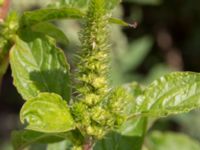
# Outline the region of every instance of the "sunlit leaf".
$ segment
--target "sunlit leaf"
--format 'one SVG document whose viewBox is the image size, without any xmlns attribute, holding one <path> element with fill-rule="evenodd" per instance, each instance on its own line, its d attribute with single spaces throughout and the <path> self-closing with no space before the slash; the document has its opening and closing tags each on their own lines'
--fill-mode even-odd
<svg viewBox="0 0 200 150">
<path fill-rule="evenodd" d="M 20 113 L 20 119 L 23 124 L 27 124 L 26 129 L 49 133 L 54 133 L 63 132 L 71 130 L 75 127 L 73 119 L 71 115 L 68 107 L 66 101 L 63 100 L 59 95 L 51 93 L 42 93 L 38 95 L 38 96 L 27 101 L 23 106 Z"/>
<path fill-rule="evenodd" d="M 164 116 L 186 112 L 200 107 L 200 74 L 198 73 L 186 72 L 177 72 L 169 74 L 168 74 L 155 81 L 146 88 L 144 92 L 144 95 L 138 97 L 136 101 L 137 105 L 136 111 L 135 115 L 142 116 L 158 116 L 156 117 Z"/>
<path fill-rule="evenodd" d="M 47 150 L 72 150 L 72 145 L 69 141 L 65 140 L 57 143 L 49 144 L 48 143 Z"/>
<path fill-rule="evenodd" d="M 69 67 L 66 61 L 65 55 L 61 50 L 56 47 L 54 42 L 50 41 L 47 37 L 38 33 L 34 33 L 28 30 L 27 33 L 20 37 L 24 39 L 23 40 L 17 37 L 16 38 L 16 44 L 12 49 L 10 53 L 10 60 L 12 71 L 12 75 L 14 79 L 14 84 L 17 88 L 18 91 L 22 96 L 25 100 L 27 100 L 38 95 L 38 93 L 43 92 L 51 92 L 56 93 L 62 96 L 65 100 L 69 101 L 70 97 L 69 77 L 68 72 L 69 74 Z"/>
</svg>

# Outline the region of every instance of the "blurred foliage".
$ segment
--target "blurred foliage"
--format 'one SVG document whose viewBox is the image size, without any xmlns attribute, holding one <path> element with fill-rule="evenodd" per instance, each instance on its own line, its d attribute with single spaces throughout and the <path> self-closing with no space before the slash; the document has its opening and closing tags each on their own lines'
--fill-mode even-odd
<svg viewBox="0 0 200 150">
<path fill-rule="evenodd" d="M 150 134 L 148 139 L 147 142 L 147 146 L 149 150 L 183 150 L 199 150 L 200 148 L 200 143 L 199 143 L 196 141 L 191 139 L 185 135 L 181 134 L 167 133 L 163 133 L 156 131 L 155 131 Z"/>
</svg>

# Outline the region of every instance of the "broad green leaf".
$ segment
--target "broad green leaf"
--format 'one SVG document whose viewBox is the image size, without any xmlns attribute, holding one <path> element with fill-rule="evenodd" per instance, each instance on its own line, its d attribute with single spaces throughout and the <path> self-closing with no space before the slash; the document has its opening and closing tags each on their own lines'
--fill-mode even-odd
<svg viewBox="0 0 200 150">
<path fill-rule="evenodd" d="M 84 13 L 79 10 L 80 9 L 72 8 L 61 8 L 57 9 L 51 8 L 47 8 L 45 9 L 41 9 L 33 11 L 27 12 L 24 13 L 21 20 L 21 25 L 23 28 L 23 25 L 27 26 L 36 24 L 41 22 L 50 21 L 48 20 L 63 19 L 80 19 L 84 17 Z"/>
<path fill-rule="evenodd" d="M 147 146 L 149 150 L 199 150 L 200 148 L 200 144 L 199 142 L 188 137 L 186 135 L 173 133 L 162 133 L 157 131 L 153 131 L 155 132 L 151 133 L 147 140 Z"/>
<path fill-rule="evenodd" d="M 123 136 L 115 132 L 111 132 L 111 133 L 104 137 L 104 139 L 98 141 L 94 147 L 94 150 L 141 150 L 141 145 L 142 144 L 139 144 L 143 142 L 143 138 L 139 137 L 127 136 Z"/>
<path fill-rule="evenodd" d="M 55 39 L 56 39 L 57 42 L 60 42 L 64 44 L 68 44 L 69 42 L 68 38 L 66 36 L 63 31 L 58 28 L 52 24 L 47 22 L 41 22 L 43 23 L 39 23 L 33 26 L 32 25 L 32 30 L 35 32 L 39 32 L 52 37 Z"/>
<path fill-rule="evenodd" d="M 75 127 L 73 119 L 71 115 L 68 107 L 66 101 L 63 100 L 59 95 L 51 93 L 42 93 L 38 95 L 38 96 L 27 101 L 23 106 L 20 113 L 20 119 L 23 124 L 27 124 L 26 129 L 27 129 L 48 133 L 52 133 L 65 132 L 74 129 Z"/>
<path fill-rule="evenodd" d="M 52 143 L 61 141 L 65 139 L 69 136 L 70 133 L 52 133 L 54 134 L 38 132 L 29 130 L 22 130 L 20 131 L 13 131 L 12 134 L 11 138 L 13 146 L 15 150 L 21 150 L 25 148 L 30 145 L 37 143 Z"/>
<path fill-rule="evenodd" d="M 169 74 L 168 74 L 155 81 L 146 88 L 144 92 L 144 95 L 140 96 L 136 99 L 137 106 L 135 114 L 137 116 L 154 116 L 158 117 L 165 116 L 172 114 L 176 114 L 190 111 L 191 110 L 200 107 L 200 74 L 198 73 L 186 72 L 177 72 Z"/>
<path fill-rule="evenodd" d="M 39 33 L 35 33 L 28 31 L 21 37 L 23 40 L 16 36 L 16 44 L 12 49 L 10 53 L 10 62 L 12 71 L 12 75 L 14 79 L 14 84 L 17 88 L 18 91 L 22 96 L 25 100 L 27 100 L 36 96 L 41 92 L 52 92 L 61 95 L 64 99 L 68 101 L 70 99 L 70 95 L 69 69 L 64 53 L 54 45 L 56 44 L 49 39 L 49 38 Z"/>
<path fill-rule="evenodd" d="M 47 149 L 48 150 L 72 150 L 72 145 L 69 141 L 65 140 L 66 141 L 57 142 L 59 143 L 48 144 Z"/>
</svg>

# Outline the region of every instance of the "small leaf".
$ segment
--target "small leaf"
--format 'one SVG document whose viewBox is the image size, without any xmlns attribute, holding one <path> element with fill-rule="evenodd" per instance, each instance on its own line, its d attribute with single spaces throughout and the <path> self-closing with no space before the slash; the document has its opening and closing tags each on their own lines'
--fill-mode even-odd
<svg viewBox="0 0 200 150">
<path fill-rule="evenodd" d="M 13 131 L 12 134 L 11 139 L 14 149 L 15 150 L 21 150 L 32 144 L 39 143 L 52 143 L 61 141 L 67 138 L 70 133 L 54 133 L 54 134 L 38 132 L 29 130 L 21 130 L 19 131 Z"/>
<path fill-rule="evenodd" d="M 120 19 L 116 18 L 112 18 L 114 17 L 110 18 L 109 17 L 109 22 L 115 24 L 123 26 L 129 26 L 131 25 L 126 22 Z"/>
<path fill-rule="evenodd" d="M 48 144 L 47 149 L 48 150 L 72 150 L 72 146 L 73 147 L 71 143 L 69 141 L 65 140 L 66 141 L 57 142 L 59 143 Z"/>
<path fill-rule="evenodd" d="M 25 33 L 20 37 L 24 39 L 23 40 L 17 37 L 16 38 L 16 43 L 10 52 L 10 62 L 12 70 L 12 75 L 14 79 L 14 83 L 18 91 L 22 96 L 26 100 L 27 100 L 36 96 L 41 92 L 49 92 L 56 93 L 62 96 L 67 102 L 70 98 L 70 92 L 69 71 L 69 67 L 66 61 L 65 55 L 61 50 L 56 47 L 54 42 L 50 41 L 47 37 L 39 33 L 34 33 L 30 31 L 25 31 Z"/>
<path fill-rule="evenodd" d="M 45 9 L 41 9 L 33 11 L 27 12 L 24 13 L 21 20 L 21 25 L 23 28 L 23 25 L 27 26 L 36 24 L 42 22 L 58 19 L 80 19 L 84 17 L 84 13 L 79 10 L 80 9 L 72 8 L 61 8 L 57 9 L 51 8 L 47 8 Z"/>
<path fill-rule="evenodd" d="M 191 111 L 189 110 L 195 109 L 200 107 L 200 74 L 198 73 L 186 72 L 178 72 L 174 73 L 168 74 L 155 81 L 146 88 L 144 92 L 144 95 L 140 96 L 136 99 L 137 107 L 135 115 L 144 116 L 157 116 L 157 117 L 170 115 L 171 114 L 176 114 Z"/>
<path fill-rule="evenodd" d="M 144 133 L 145 134 L 147 123 L 147 119 L 145 118 L 141 118 L 137 119 L 132 119 L 128 120 L 122 125 L 118 131 L 121 134 L 125 136 L 138 136 L 143 137 Z"/>
<path fill-rule="evenodd" d="M 39 32 L 52 37 L 55 39 L 57 39 L 55 40 L 64 44 L 68 44 L 69 42 L 68 38 L 66 36 L 63 31 L 58 28 L 52 24 L 47 22 L 41 22 L 43 23 L 39 23 L 33 26 L 32 25 L 32 30 L 35 32 Z"/>
<path fill-rule="evenodd" d="M 74 122 L 66 102 L 62 99 L 59 95 L 51 93 L 42 93 L 38 95 L 38 96 L 27 101 L 23 106 L 20 113 L 20 119 L 23 124 L 27 123 L 26 129 L 28 129 L 43 132 L 50 133 L 65 132 L 74 129 Z"/>
<path fill-rule="evenodd" d="M 155 131 L 151 133 L 147 139 L 147 148 L 149 148 L 151 150 L 199 150 L 200 148 L 200 143 L 197 141 L 186 136 L 186 135 L 175 133 L 163 133 L 156 131 Z"/>
</svg>

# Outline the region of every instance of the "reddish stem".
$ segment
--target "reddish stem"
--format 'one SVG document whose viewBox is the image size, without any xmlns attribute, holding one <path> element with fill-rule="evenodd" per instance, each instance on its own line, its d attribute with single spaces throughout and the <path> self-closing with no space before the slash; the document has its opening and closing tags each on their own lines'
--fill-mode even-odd
<svg viewBox="0 0 200 150">
<path fill-rule="evenodd" d="M 3 4 L 0 8 L 0 20 L 4 20 L 4 19 L 7 15 L 9 10 L 10 2 L 10 0 L 4 0 Z"/>
<path fill-rule="evenodd" d="M 83 146 L 83 150 L 92 150 L 93 148 L 93 140 L 91 139 L 87 139 L 84 145 Z"/>
</svg>

